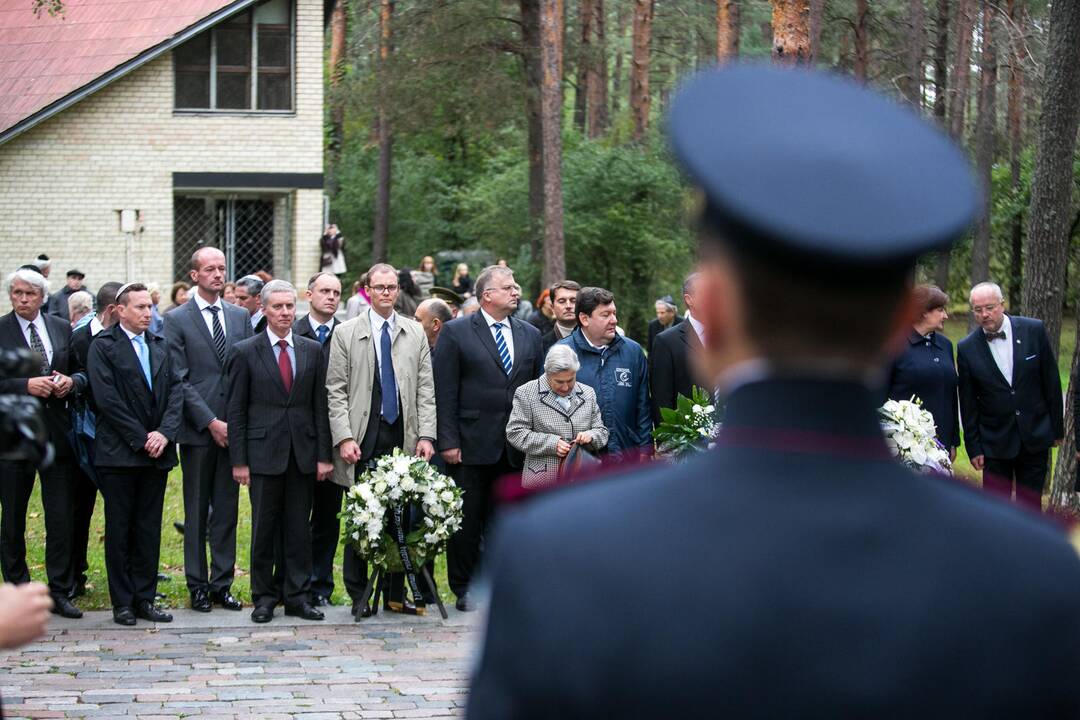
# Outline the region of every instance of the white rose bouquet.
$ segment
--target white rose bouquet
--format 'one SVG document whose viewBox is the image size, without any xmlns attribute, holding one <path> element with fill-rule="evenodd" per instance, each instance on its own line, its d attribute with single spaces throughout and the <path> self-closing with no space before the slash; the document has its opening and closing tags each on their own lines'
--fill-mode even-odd
<svg viewBox="0 0 1080 720">
<path fill-rule="evenodd" d="M 936 473 L 951 474 L 952 470 L 948 451 L 936 437 L 936 427 L 931 413 L 923 408 L 919 399 L 913 397 L 907 401 L 888 400 L 879 411 L 881 423 L 890 452 L 904 464 L 920 473 Z"/>
<path fill-rule="evenodd" d="M 345 537 L 368 562 L 389 572 L 403 572 L 403 564 L 397 543 L 391 532 L 391 516 L 394 508 L 412 504 L 421 510 L 422 521 L 404 536 L 411 563 L 418 568 L 441 551 L 450 537 L 459 529 L 462 520 L 463 492 L 450 478 L 440 473 L 429 463 L 418 457 L 407 455 L 398 448 L 391 454 L 378 458 L 373 468 L 366 471 L 346 493 L 344 507 L 339 516 L 344 522 Z"/>
<path fill-rule="evenodd" d="M 682 395 L 677 395 L 676 408 L 661 408 L 662 421 L 653 432 L 659 455 L 677 459 L 684 459 L 712 446 L 720 430 L 720 424 L 716 408 L 710 395 L 700 388 L 693 386 L 690 399 Z"/>
</svg>

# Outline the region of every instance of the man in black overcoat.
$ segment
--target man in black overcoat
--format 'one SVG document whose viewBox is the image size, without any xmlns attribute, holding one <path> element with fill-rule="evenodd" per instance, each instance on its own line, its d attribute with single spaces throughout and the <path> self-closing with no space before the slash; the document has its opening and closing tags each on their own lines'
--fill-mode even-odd
<svg viewBox="0 0 1080 720">
<path fill-rule="evenodd" d="M 659 425 L 662 420 L 660 408 L 675 408 L 679 394 L 690 399 L 695 382 L 691 357 L 701 352 L 703 328 L 692 312 L 696 303 L 696 274 L 690 274 L 683 283 L 683 298 L 688 310 L 683 321 L 655 336 L 649 358 L 650 367 L 649 372 L 653 418 L 654 424 Z"/>
<path fill-rule="evenodd" d="M 684 321 L 684 317 L 677 314 L 677 308 L 671 295 L 667 295 L 656 300 L 655 305 L 656 317 L 648 322 L 647 342 L 646 347 L 649 354 L 652 352 L 655 340 L 659 334 L 677 326 Z"/>
<path fill-rule="evenodd" d="M 169 470 L 177 465 L 175 442 L 182 422 L 183 391 L 178 375 L 174 370 L 167 340 L 148 331 L 152 316 L 152 303 L 148 287 L 137 282 L 123 285 L 116 294 L 118 322 L 95 337 L 88 350 L 87 371 L 96 409 L 95 466 L 105 505 L 105 557 L 114 622 L 121 625 L 136 625 L 136 617 L 153 622 L 170 622 L 173 616 L 155 607 L 163 507 Z"/>
<path fill-rule="evenodd" d="M 1042 493 L 1050 462 L 1050 448 L 1059 446 L 1064 436 L 1063 401 L 1057 360 L 1041 320 L 1006 314 L 1000 286 L 987 281 L 973 287 L 970 294 L 971 307 L 978 326 L 957 345 L 957 366 L 961 414 L 966 448 L 974 469 L 984 471 L 984 488 L 1011 496 L 1014 482 L 1018 501 L 1040 512 Z"/>
<path fill-rule="evenodd" d="M 257 623 L 270 622 L 280 594 L 274 579 L 275 550 L 280 532 L 284 538 L 283 569 L 285 614 L 311 620 L 323 620 L 323 613 L 311 604 L 311 509 L 315 479 L 326 481 L 333 472 L 326 398 L 326 372 L 322 348 L 318 342 L 294 334 L 296 291 L 287 281 L 271 280 L 261 290 L 261 302 L 267 321 L 267 330 L 234 345 L 227 363 L 228 410 L 230 421 L 230 454 L 235 482 L 249 487 L 252 509 L 251 562 L 252 620 Z"/>
<path fill-rule="evenodd" d="M 495 481 L 520 466 L 521 458 L 507 443 L 505 430 L 515 393 L 518 386 L 540 376 L 542 369 L 541 335 L 533 326 L 512 316 L 521 295 L 510 269 L 493 265 L 480 273 L 473 288 L 482 308 L 477 313 L 448 322 L 441 332 L 433 361 L 437 410 L 438 448 L 457 484 L 465 490 L 462 526 L 448 542 L 447 555 L 448 581 L 460 611 L 475 609 L 469 590 L 480 557 Z"/>
<path fill-rule="evenodd" d="M 891 348 L 909 332 L 914 308 L 911 280 L 917 257 L 947 248 L 965 232 L 981 198 L 962 151 L 934 126 L 893 101 L 839 76 L 773 66 L 729 64 L 688 81 L 672 104 L 668 128 L 675 155 L 705 197 L 700 235 L 701 314 L 707 342 L 702 377 L 726 395 L 725 422 L 715 448 L 681 465 L 664 464 L 559 490 L 504 515 L 489 555 L 491 609 L 466 715 L 473 720 L 516 718 L 1072 718 L 1080 715 L 1080 558 L 1062 528 L 950 478 L 913 473 L 890 456 L 877 417 L 874 387 Z"/>
<path fill-rule="evenodd" d="M 21 268 L 8 277 L 6 284 L 13 310 L 0 318 L 0 348 L 30 350 L 40 357 L 40 370 L 30 377 L 0 379 L 0 394 L 30 395 L 42 401 L 49 442 L 56 454 L 50 467 L 37 467 L 28 460 L 0 460 L 0 569 L 6 582 L 25 583 L 32 579 L 26 561 L 26 513 L 36 474 L 41 476 L 41 497 L 45 519 L 45 567 L 54 613 L 66 618 L 79 618 L 83 614 L 69 599 L 75 584 L 72 546 L 74 522 L 73 478 L 75 471 L 75 461 L 68 437 L 70 422 L 67 398 L 74 388 L 73 371 L 74 360 L 70 348 L 71 330 L 70 323 L 42 311 L 48 284 L 42 274 Z"/>
</svg>

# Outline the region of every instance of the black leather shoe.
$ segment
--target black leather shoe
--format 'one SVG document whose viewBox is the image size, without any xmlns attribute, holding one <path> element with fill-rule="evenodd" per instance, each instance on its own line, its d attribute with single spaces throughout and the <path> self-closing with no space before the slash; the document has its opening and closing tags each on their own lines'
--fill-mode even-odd
<svg viewBox="0 0 1080 720">
<path fill-rule="evenodd" d="M 78 619 L 83 617 L 83 613 L 79 608 L 75 606 L 67 596 L 58 594 L 53 594 L 52 598 L 54 604 L 51 612 L 62 617 L 70 619 Z"/>
<path fill-rule="evenodd" d="M 273 617 L 273 608 L 266 606 L 258 606 L 252 611 L 251 618 L 253 622 L 261 624 L 270 622 Z"/>
<path fill-rule="evenodd" d="M 124 606 L 120 607 L 114 607 L 113 610 L 114 622 L 117 624 L 127 626 L 132 626 L 136 625 L 136 618 L 132 608 Z"/>
<path fill-rule="evenodd" d="M 137 603 L 135 613 L 137 617 L 151 622 L 166 623 L 170 622 L 174 619 L 172 615 L 159 609 L 150 601 L 145 600 Z"/>
<path fill-rule="evenodd" d="M 320 621 L 324 619 L 324 614 L 309 603 L 303 603 L 302 605 L 296 606 L 286 606 L 285 611 L 285 616 L 299 617 L 308 620 Z"/>
<path fill-rule="evenodd" d="M 353 603 L 351 611 L 355 622 L 359 622 L 362 618 L 367 618 L 371 616 L 371 608 L 367 604 L 362 605 L 358 603 Z"/>
<path fill-rule="evenodd" d="M 211 612 L 212 608 L 210 599 L 206 591 L 201 589 L 191 591 L 191 608 L 196 611 L 206 613 Z"/>
<path fill-rule="evenodd" d="M 318 594 L 313 594 L 311 604 L 316 607 L 334 606 L 334 604 L 329 596 Z"/>
<path fill-rule="evenodd" d="M 474 611 L 477 609 L 475 604 L 468 593 L 466 593 L 458 598 L 455 604 L 456 610 L 463 612 L 469 612 Z"/>
<path fill-rule="evenodd" d="M 212 592 L 208 595 L 212 603 L 218 605 L 223 608 L 234 611 L 240 611 L 242 608 L 242 603 L 232 595 L 228 589 L 220 592 Z"/>
</svg>

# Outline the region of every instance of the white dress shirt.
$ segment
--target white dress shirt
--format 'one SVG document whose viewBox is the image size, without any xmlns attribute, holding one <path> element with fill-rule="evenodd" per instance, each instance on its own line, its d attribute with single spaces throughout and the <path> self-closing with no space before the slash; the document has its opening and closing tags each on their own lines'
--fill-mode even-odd
<svg viewBox="0 0 1080 720">
<path fill-rule="evenodd" d="M 268 326 L 265 332 L 269 339 L 274 355 L 276 362 L 280 363 L 280 354 L 282 349 L 278 344 L 281 340 L 285 340 L 287 344 L 286 348 L 290 361 L 292 376 L 295 381 L 296 374 L 296 362 L 294 341 L 291 329 L 284 338 L 277 337 Z"/>
<path fill-rule="evenodd" d="M 704 346 L 704 325 L 692 317 L 691 313 L 688 311 L 685 316 L 685 321 L 689 322 L 702 345 Z"/>
<path fill-rule="evenodd" d="M 307 318 L 317 339 L 318 336 L 318 328 L 323 324 L 319 323 L 309 312 Z M 328 330 L 333 330 L 337 321 L 333 316 L 326 324 Z"/>
<path fill-rule="evenodd" d="M 396 328 L 396 313 L 392 313 L 388 319 L 385 319 L 369 307 L 368 310 L 369 321 L 372 333 L 372 340 L 374 344 L 380 379 L 383 359 L 382 354 L 381 339 L 384 325 L 389 325 L 389 330 L 392 344 Z"/>
<path fill-rule="evenodd" d="M 480 311 L 491 332 L 493 340 L 496 336 L 494 325 L 499 322 L 502 324 L 501 333 L 508 351 L 511 362 L 511 366 L 513 366 L 515 357 L 514 350 L 514 345 L 509 317 L 501 321 L 497 321 L 482 309 Z M 498 345 L 496 339 L 496 346 Z"/>
<path fill-rule="evenodd" d="M 16 314 L 16 316 L 28 347 L 33 348 L 30 337 L 29 327 L 32 323 L 35 327 L 45 350 L 47 363 L 51 366 L 53 359 L 53 350 L 51 342 L 42 313 L 40 311 L 33 321 L 28 321 Z"/>
<path fill-rule="evenodd" d="M 250 318 L 250 322 L 253 330 L 258 324 L 264 316 L 263 310 L 259 309 Z"/>
<path fill-rule="evenodd" d="M 193 293 L 195 301 L 206 324 L 212 339 L 214 334 L 213 327 L 213 314 L 206 309 L 212 306 L 219 308 L 218 316 L 223 335 L 227 336 L 227 332 L 224 311 L 222 301 L 220 297 L 213 304 L 209 303 L 202 298 L 197 291 Z"/>
<path fill-rule="evenodd" d="M 100 321 L 96 315 L 89 323 L 90 327 L 89 331 L 92 337 L 95 337 L 101 332 L 105 329 L 103 325 Z"/>
<path fill-rule="evenodd" d="M 1012 386 L 1013 356 L 1013 346 L 1014 338 L 1009 317 L 1005 315 L 999 331 L 1005 332 L 1005 340 L 996 339 L 987 341 L 990 350 L 998 367 L 1008 384 Z"/>
</svg>

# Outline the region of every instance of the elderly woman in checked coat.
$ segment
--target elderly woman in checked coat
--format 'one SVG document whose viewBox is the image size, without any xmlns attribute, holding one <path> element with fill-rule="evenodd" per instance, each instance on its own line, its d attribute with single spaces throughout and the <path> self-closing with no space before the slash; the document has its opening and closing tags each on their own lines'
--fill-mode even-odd
<svg viewBox="0 0 1080 720">
<path fill-rule="evenodd" d="M 546 356 L 543 375 L 538 379 L 520 386 L 515 393 L 511 414 L 506 430 L 508 443 L 526 454 L 522 474 L 522 487 L 531 488 L 553 483 L 559 474 L 562 463 L 575 445 L 593 451 L 603 448 L 607 443 L 609 433 L 603 422 L 594 391 L 590 386 L 575 382 L 580 363 L 573 349 L 566 345 L 554 345 Z"/>
</svg>

